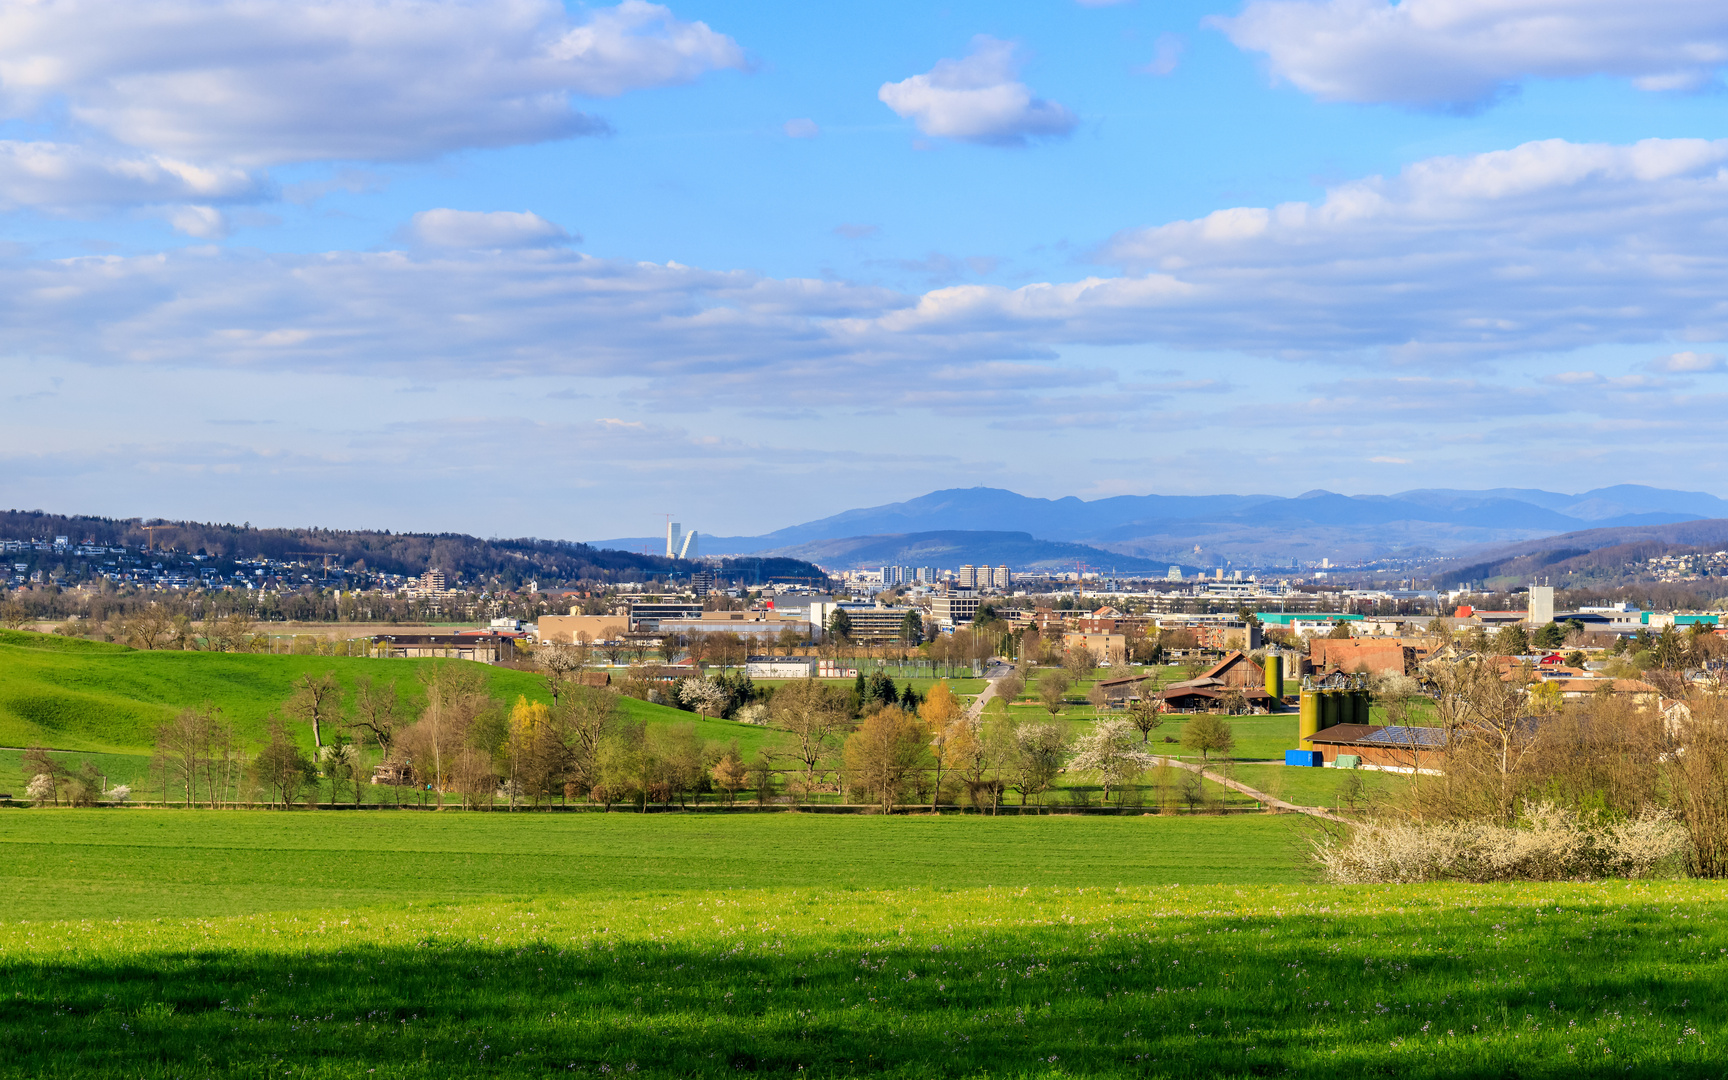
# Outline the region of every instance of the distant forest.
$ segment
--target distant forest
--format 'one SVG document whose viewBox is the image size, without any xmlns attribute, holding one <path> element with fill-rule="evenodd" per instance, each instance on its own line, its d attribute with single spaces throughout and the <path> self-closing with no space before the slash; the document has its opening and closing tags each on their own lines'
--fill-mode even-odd
<svg viewBox="0 0 1728 1080">
<path fill-rule="evenodd" d="M 511 588 L 524 582 L 633 581 L 687 577 L 694 570 L 711 569 L 720 577 L 750 584 L 775 578 L 824 579 L 824 573 L 812 564 L 798 559 L 740 557 L 699 564 L 652 555 L 588 547 L 579 543 L 529 538 L 487 540 L 456 533 L 425 534 L 321 529 L 261 529 L 243 525 L 169 521 L 154 530 L 155 547 L 228 559 L 263 557 L 280 560 L 310 558 L 301 552 L 329 553 L 344 568 L 415 576 L 435 567 L 452 580 L 497 581 Z M 73 542 L 142 548 L 150 540 L 142 519 L 115 519 L 0 510 L 0 539 L 41 540 L 65 535 Z"/>
</svg>

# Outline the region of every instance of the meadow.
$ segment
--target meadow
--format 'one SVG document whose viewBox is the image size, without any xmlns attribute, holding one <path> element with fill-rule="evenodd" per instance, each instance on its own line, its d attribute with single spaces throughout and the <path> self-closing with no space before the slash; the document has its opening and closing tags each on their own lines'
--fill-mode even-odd
<svg viewBox="0 0 1728 1080">
<path fill-rule="evenodd" d="M 1719 886 L 1701 882 L 1345 887 L 1304 884 L 1298 822 L 1287 817 L 957 818 L 575 816 L 0 810 L 8 918 L 0 925 L 0 1075 L 43 1077 L 244 1077 L 1099 1076 L 1716 1076 L 1721 1070 L 1728 951 Z"/>
</svg>

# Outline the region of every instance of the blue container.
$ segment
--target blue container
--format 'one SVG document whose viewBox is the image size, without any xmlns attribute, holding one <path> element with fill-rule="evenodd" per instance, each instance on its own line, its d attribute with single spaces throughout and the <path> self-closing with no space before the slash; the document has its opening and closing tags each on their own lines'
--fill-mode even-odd
<svg viewBox="0 0 1728 1080">
<path fill-rule="evenodd" d="M 1309 751 L 1296 749 L 1286 751 L 1284 763 L 1288 766 L 1313 767 L 1321 767 L 1323 763 L 1323 755 L 1321 751 Z"/>
</svg>

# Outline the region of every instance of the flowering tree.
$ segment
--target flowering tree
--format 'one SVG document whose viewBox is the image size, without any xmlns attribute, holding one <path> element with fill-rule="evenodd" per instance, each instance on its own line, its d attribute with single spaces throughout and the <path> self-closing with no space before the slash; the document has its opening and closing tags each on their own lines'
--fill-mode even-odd
<svg viewBox="0 0 1728 1080">
<path fill-rule="evenodd" d="M 28 783 L 26 791 L 28 797 L 39 804 L 55 800 L 56 788 L 53 777 L 45 773 L 35 775 Z"/>
<path fill-rule="evenodd" d="M 1076 740 L 1075 751 L 1066 768 L 1068 772 L 1097 772 L 1103 781 L 1104 799 L 1108 801 L 1111 787 L 1120 787 L 1136 779 L 1148 768 L 1155 764 L 1155 757 L 1133 740 L 1138 730 L 1128 721 L 1121 718 L 1098 721 L 1092 732 Z"/>
<path fill-rule="evenodd" d="M 717 713 L 723 709 L 729 697 L 728 692 L 712 680 L 702 679 L 685 679 L 679 690 L 679 700 L 685 705 L 697 711 L 704 718 L 711 712 Z"/>
</svg>

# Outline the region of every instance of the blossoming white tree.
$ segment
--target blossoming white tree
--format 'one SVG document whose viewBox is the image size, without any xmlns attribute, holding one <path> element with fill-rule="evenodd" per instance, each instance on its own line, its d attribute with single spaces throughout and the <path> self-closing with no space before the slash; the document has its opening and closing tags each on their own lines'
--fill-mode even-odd
<svg viewBox="0 0 1728 1080">
<path fill-rule="evenodd" d="M 729 696 L 726 690 L 712 680 L 702 679 L 685 679 L 679 689 L 679 700 L 687 706 L 694 709 L 705 718 L 710 712 L 717 713 L 723 709 Z"/>
<path fill-rule="evenodd" d="M 47 774 L 38 774 L 29 781 L 26 790 L 28 796 L 33 802 L 42 803 L 54 799 L 56 793 L 53 778 Z"/>
<path fill-rule="evenodd" d="M 1155 764 L 1155 756 L 1144 750 L 1138 738 L 1139 732 L 1128 720 L 1119 718 L 1099 721 L 1090 733 L 1075 741 L 1075 752 L 1064 770 L 1071 773 L 1094 772 L 1102 778 L 1104 799 L 1107 803 L 1112 788 L 1119 788 L 1136 779 L 1147 769 Z"/>
</svg>

